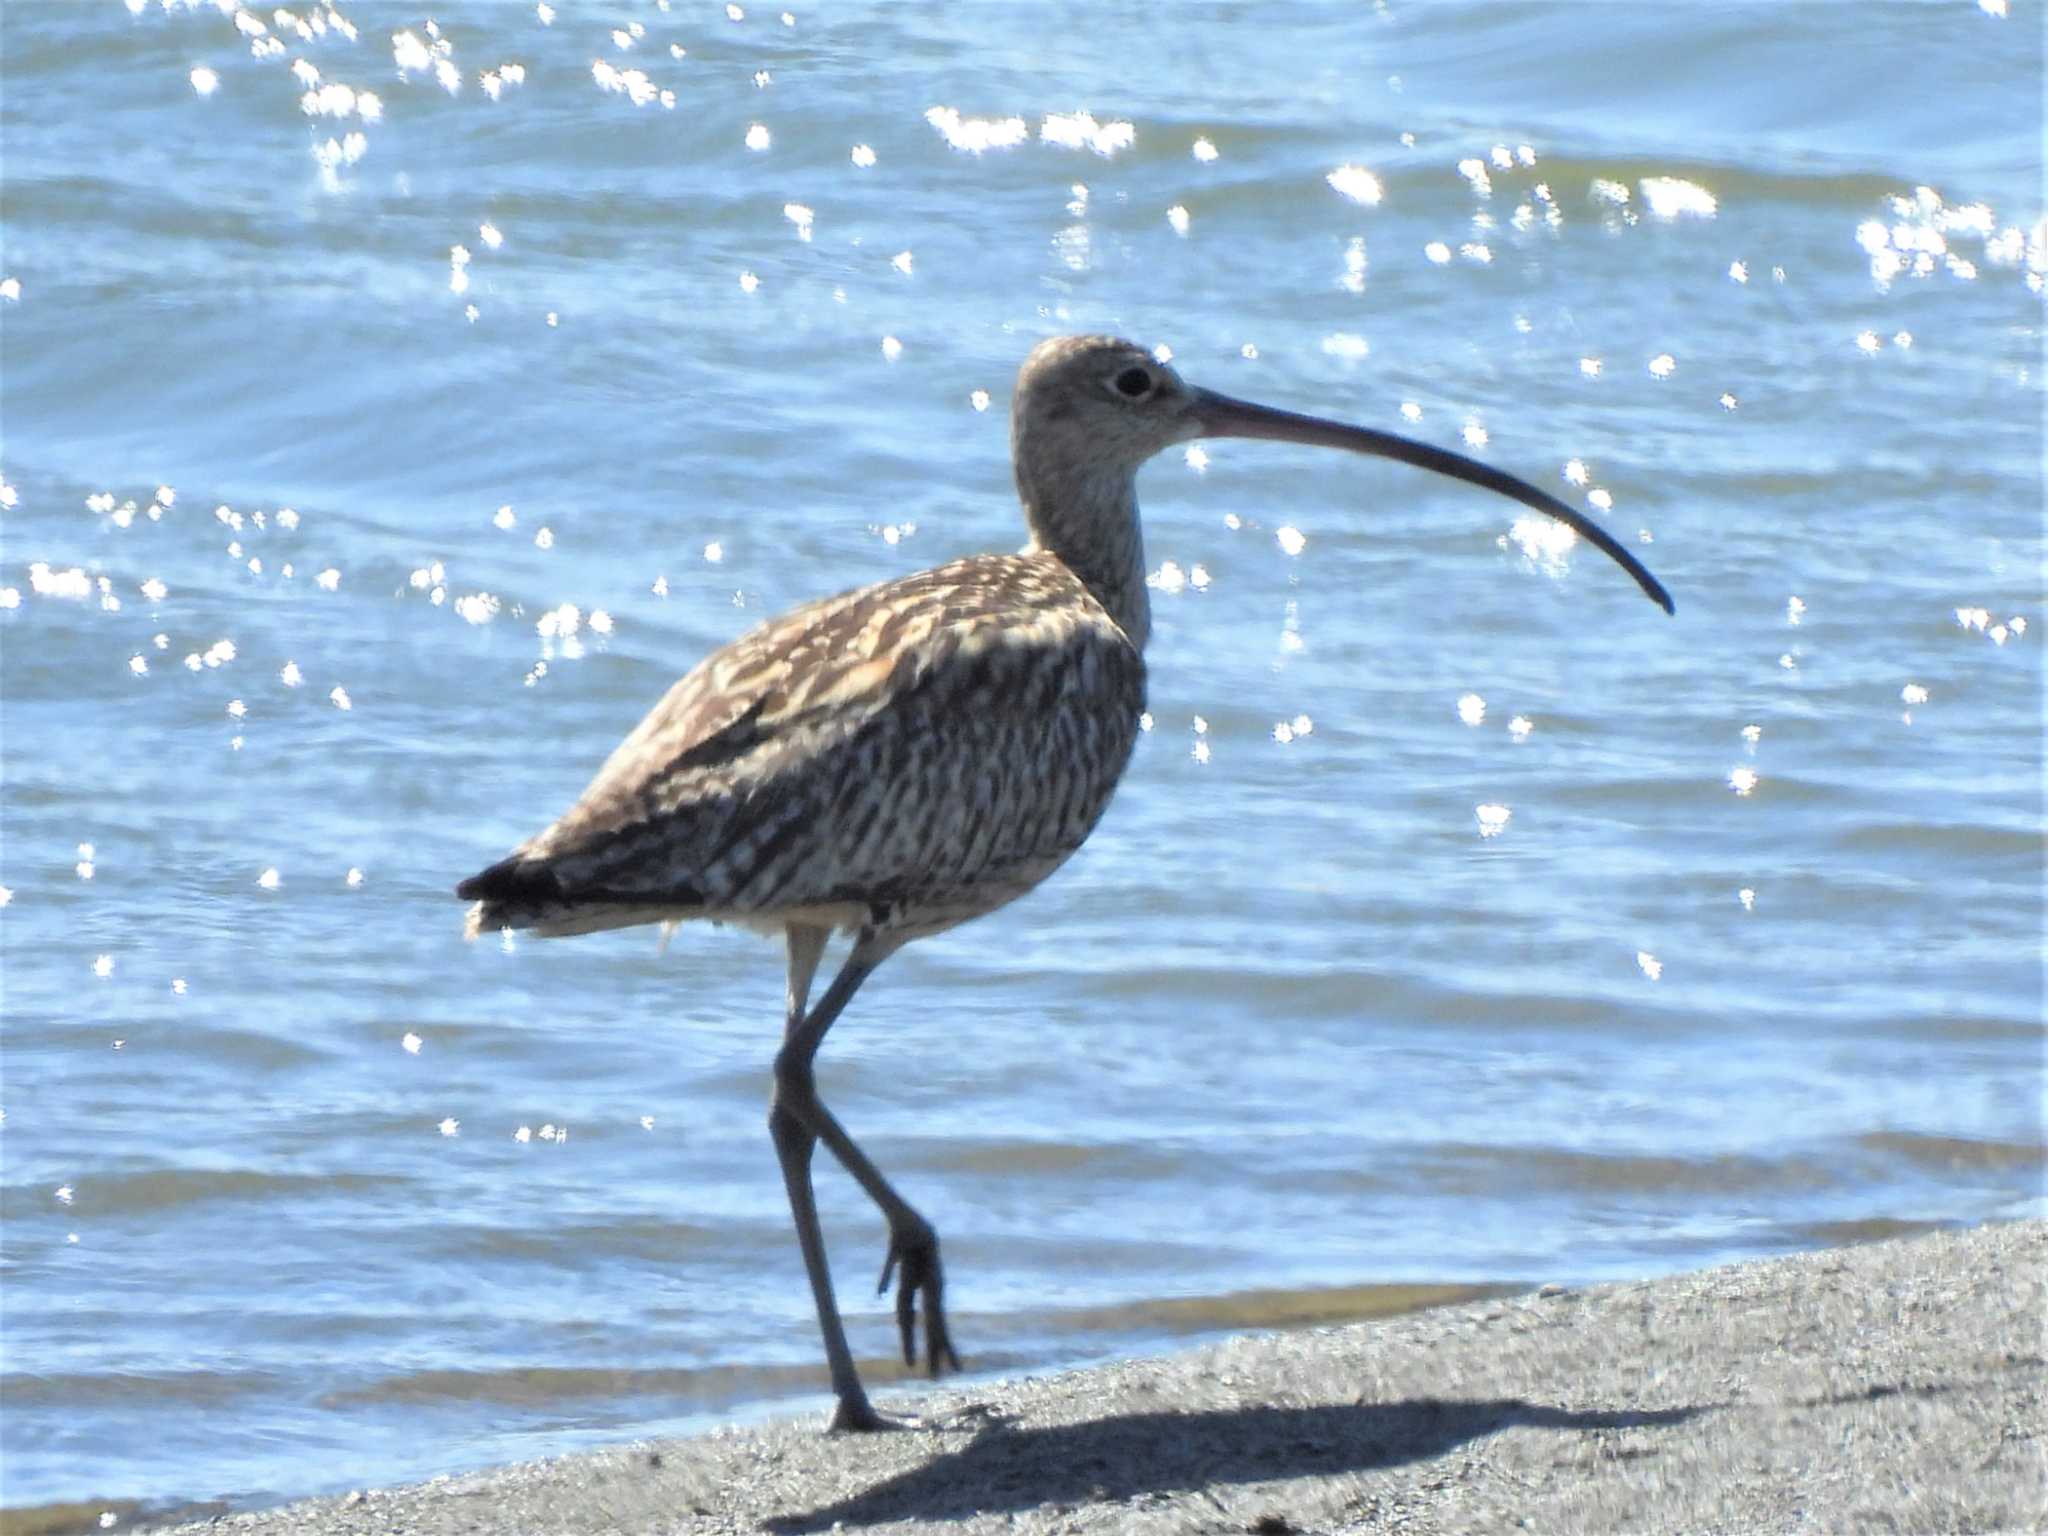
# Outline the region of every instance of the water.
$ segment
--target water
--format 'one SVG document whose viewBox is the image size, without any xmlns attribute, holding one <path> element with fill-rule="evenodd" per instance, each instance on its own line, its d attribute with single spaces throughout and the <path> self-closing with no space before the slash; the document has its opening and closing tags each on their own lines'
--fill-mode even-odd
<svg viewBox="0 0 2048 1536">
<path fill-rule="evenodd" d="M 816 1336 L 762 1115 L 782 974 L 772 947 L 711 929 L 463 947 L 450 886 L 558 813 L 666 684 L 707 648 L 800 599 L 1020 539 L 1005 460 L 1008 381 L 1037 336 L 1107 328 L 1166 345 L 1195 382 L 1451 443 L 1602 509 L 1678 597 L 1668 620 L 1594 551 L 1518 545 L 1513 505 L 1393 465 L 1238 441 L 1144 475 L 1156 599 L 1151 732 L 1087 852 L 1031 900 L 892 960 L 826 1044 L 826 1094 L 945 1235 L 956 1336 L 977 1369 L 1041 1369 L 1202 1331 L 1401 1303 L 1426 1288 L 1636 1275 L 2041 1207 L 2042 39 L 2032 5 L 1423 5 L 1173 8 L 1170 24 L 1090 7 L 758 9 L 440 6 L 448 91 L 424 13 L 358 4 L 305 40 L 282 11 L 11 3 L 4 12 L 4 731 L 4 1504 L 253 1499 L 390 1480 L 823 1401 Z M 893 1329 L 866 1289 L 882 1227 L 835 1172 L 820 1187 L 858 1352 L 880 1362 Z M 336 83 L 377 96 L 374 116 L 308 115 L 301 97 Z"/>
</svg>

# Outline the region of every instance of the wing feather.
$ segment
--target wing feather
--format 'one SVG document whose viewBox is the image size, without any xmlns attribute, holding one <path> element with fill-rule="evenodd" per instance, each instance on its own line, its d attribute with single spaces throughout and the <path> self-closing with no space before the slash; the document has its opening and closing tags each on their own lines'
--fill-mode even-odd
<svg viewBox="0 0 2048 1536">
<path fill-rule="evenodd" d="M 552 826 L 459 889 L 482 902 L 471 927 L 536 924 L 567 932 L 578 908 L 615 907 L 622 922 L 841 906 L 984 910 L 1028 889 L 1077 848 L 1106 805 L 1132 748 L 1145 692 L 1142 660 L 1122 632 L 1065 566 L 1045 555 L 979 556 L 795 609 L 715 652 L 677 683 L 606 762 L 577 803 Z"/>
</svg>

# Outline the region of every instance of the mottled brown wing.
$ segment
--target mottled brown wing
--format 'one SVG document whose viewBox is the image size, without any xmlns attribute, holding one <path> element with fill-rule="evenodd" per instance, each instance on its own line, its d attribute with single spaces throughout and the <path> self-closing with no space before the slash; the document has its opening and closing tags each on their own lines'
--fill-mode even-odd
<svg viewBox="0 0 2048 1536">
<path fill-rule="evenodd" d="M 981 556 L 810 605 L 772 621 L 715 653 L 676 685 L 606 763 L 582 798 L 552 827 L 458 889 L 481 903 L 471 927 L 532 926 L 563 932 L 671 916 L 758 914 L 849 907 L 929 931 L 1000 904 L 1029 888 L 1077 848 L 1107 803 L 1131 751 L 1143 702 L 1143 663 L 1122 633 L 1065 567 L 1045 556 Z"/>
</svg>

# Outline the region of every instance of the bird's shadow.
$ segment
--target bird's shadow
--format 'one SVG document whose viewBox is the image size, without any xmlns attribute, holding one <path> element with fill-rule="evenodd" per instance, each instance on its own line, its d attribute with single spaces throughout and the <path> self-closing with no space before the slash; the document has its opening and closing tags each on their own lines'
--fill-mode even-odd
<svg viewBox="0 0 2048 1536">
<path fill-rule="evenodd" d="M 999 1420 L 986 1424 L 967 1444 L 837 1503 L 764 1521 L 764 1529 L 792 1535 L 908 1518 L 949 1519 L 1042 1506 L 1096 1503 L 1209 1486 L 1368 1471 L 1438 1456 L 1464 1443 L 1514 1427 L 1582 1431 L 1648 1428 L 1681 1424 L 1708 1410 L 1705 1406 L 1633 1411 L 1572 1411 L 1511 1398 L 1491 1400 L 1418 1399 L 1404 1402 L 1121 1414 L 1074 1424 L 1019 1429 Z"/>
</svg>

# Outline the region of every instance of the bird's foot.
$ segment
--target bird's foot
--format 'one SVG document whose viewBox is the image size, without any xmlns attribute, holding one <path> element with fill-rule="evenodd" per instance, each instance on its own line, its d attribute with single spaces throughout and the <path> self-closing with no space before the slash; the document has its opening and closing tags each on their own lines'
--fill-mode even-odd
<svg viewBox="0 0 2048 1536">
<path fill-rule="evenodd" d="M 955 1371 L 962 1369 L 946 1325 L 943 1303 L 943 1279 L 936 1233 L 921 1222 L 915 1227 L 892 1228 L 890 1244 L 877 1288 L 878 1295 L 887 1291 L 894 1273 L 898 1281 L 896 1311 L 905 1365 L 916 1365 L 916 1323 L 919 1298 L 923 1302 L 926 1364 L 930 1375 L 936 1379 L 948 1366 Z"/>
<path fill-rule="evenodd" d="M 874 1410 L 864 1395 L 851 1397 L 841 1396 L 837 1401 L 827 1427 L 827 1434 L 867 1433 L 903 1429 L 911 1426 L 904 1422 L 883 1416 Z"/>
</svg>

